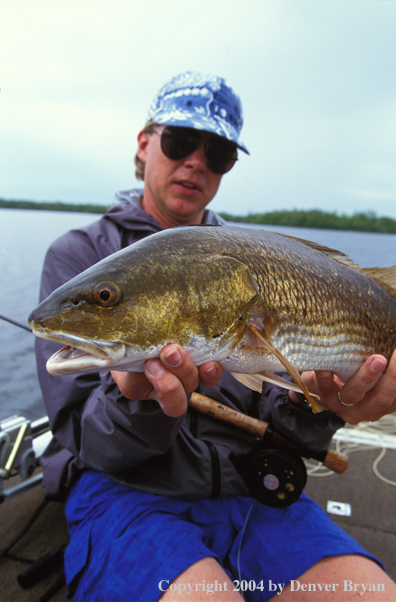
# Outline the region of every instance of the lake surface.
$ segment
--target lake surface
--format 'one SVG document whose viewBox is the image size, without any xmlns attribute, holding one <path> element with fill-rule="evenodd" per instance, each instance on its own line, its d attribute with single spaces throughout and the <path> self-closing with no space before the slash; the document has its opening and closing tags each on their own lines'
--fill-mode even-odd
<svg viewBox="0 0 396 602">
<path fill-rule="evenodd" d="M 0 209 L 0 275 L 1 279 L 0 314 L 25 324 L 28 315 L 37 304 L 41 269 L 47 248 L 54 239 L 71 229 L 83 226 L 97 220 L 100 216 L 92 214 L 4 209 Z M 37 379 L 34 354 L 34 338 L 31 334 L 0 319 L 0 420 L 14 414 L 20 414 L 32 420 L 36 419 L 46 414 Z M 263 228 L 314 241 L 344 252 L 362 267 L 385 266 L 396 265 L 396 234 L 380 234 L 268 226 L 249 226 L 245 224 L 236 224 L 245 227 Z"/>
</svg>

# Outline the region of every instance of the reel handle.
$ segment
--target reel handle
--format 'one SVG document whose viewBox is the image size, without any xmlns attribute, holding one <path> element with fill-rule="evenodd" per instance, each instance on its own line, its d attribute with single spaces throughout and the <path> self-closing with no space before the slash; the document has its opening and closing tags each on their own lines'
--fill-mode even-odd
<svg viewBox="0 0 396 602">
<path fill-rule="evenodd" d="M 269 426 L 267 422 L 262 421 L 244 414 L 226 406 L 210 398 L 195 392 L 191 396 L 190 406 L 203 413 L 218 419 L 232 424 L 257 436 L 262 439 Z M 330 449 L 325 453 L 317 453 L 310 450 L 300 450 L 301 455 L 319 460 L 328 468 L 337 474 L 341 474 L 347 470 L 349 463 L 348 456 Z M 303 451 L 308 451 L 310 455 L 305 455 Z M 295 446 L 294 442 L 290 442 Z"/>
</svg>

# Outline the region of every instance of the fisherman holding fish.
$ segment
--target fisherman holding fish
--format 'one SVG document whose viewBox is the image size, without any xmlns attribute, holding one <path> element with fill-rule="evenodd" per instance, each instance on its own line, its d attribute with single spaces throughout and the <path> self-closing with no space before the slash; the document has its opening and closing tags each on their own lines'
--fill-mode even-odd
<svg viewBox="0 0 396 602">
<path fill-rule="evenodd" d="M 315 601 L 333 599 L 336 583 L 383 584 L 384 592 L 365 588 L 365 600 L 396 600 L 396 587 L 373 557 L 331 521 L 325 513 L 304 494 L 288 508 L 265 506 L 251 495 L 244 478 L 243 461 L 256 445 L 256 437 L 188 408 L 191 393 L 197 391 L 243 413 L 266 420 L 285 435 L 317 452 L 327 449 L 333 433 L 345 423 L 376 419 L 396 409 L 396 356 L 371 355 L 345 384 L 330 371 L 304 372 L 295 391 L 265 381 L 261 392 L 254 389 L 250 375 L 233 378 L 226 361 L 243 362 L 253 340 L 257 356 L 267 347 L 276 354 L 265 332 L 277 328 L 273 318 L 260 319 L 252 310 L 260 306 L 258 285 L 241 261 L 227 260 L 219 252 L 207 268 L 206 239 L 200 243 L 201 231 L 210 238 L 223 240 L 227 228 L 192 229 L 175 236 L 194 243 L 193 251 L 177 257 L 173 226 L 224 226 L 224 220 L 206 207 L 217 193 L 222 177 L 234 166 L 240 152 L 249 154 L 239 137 L 242 126 L 241 102 L 223 78 L 188 72 L 171 79 L 153 99 L 145 128 L 139 133 L 135 173 L 144 183 L 143 189 L 118 192 L 115 205 L 96 223 L 68 233 L 53 243 L 47 254 L 42 275 L 41 300 L 101 260 L 105 260 L 71 283 L 32 313 L 30 321 L 38 336 L 36 349 L 40 382 L 54 437 L 42 458 L 45 494 L 50 498 L 65 500 L 70 542 L 65 554 L 65 569 L 69 592 L 76 602 L 206 600 L 209 593 L 217 601 L 265 601 L 280 593 L 283 600 L 309 600 L 308 584 L 333 584 L 316 590 Z M 196 323 L 203 322 L 202 311 L 218 312 L 198 283 L 194 291 L 171 274 L 166 292 L 159 285 L 160 266 L 174 256 L 180 272 L 213 280 L 220 306 L 218 322 L 207 338 L 212 354 L 200 356 L 195 343 L 158 345 L 158 355 L 131 354 L 128 360 L 134 371 L 122 367 L 127 344 L 109 342 L 102 310 L 119 311 L 115 328 L 136 327 L 143 348 L 147 339 L 160 340 L 169 325 L 183 342 L 187 327 L 166 309 L 170 298 L 182 310 L 198 298 L 201 310 Z M 121 265 L 128 249 L 136 243 L 137 262 L 130 277 L 151 283 L 132 309 L 128 306 L 128 277 Z M 237 321 L 226 312 L 228 296 L 238 287 L 242 290 Z M 322 412 L 314 413 L 300 390 L 318 397 Z M 267 381 L 280 361 L 293 376 L 293 367 L 279 351 Z M 342 601 L 354 600 L 360 592 L 353 588 L 342 591 Z M 50 375 L 45 362 L 59 347 L 59 341 L 68 344 L 49 364 Z M 66 335 L 70 312 L 75 314 L 73 336 Z M 107 263 L 105 258 L 120 250 L 125 250 Z M 161 324 L 154 335 L 150 323 Z M 80 367 L 74 372 L 66 367 L 74 363 Z M 238 319 L 246 327 L 240 336 Z"/>
</svg>

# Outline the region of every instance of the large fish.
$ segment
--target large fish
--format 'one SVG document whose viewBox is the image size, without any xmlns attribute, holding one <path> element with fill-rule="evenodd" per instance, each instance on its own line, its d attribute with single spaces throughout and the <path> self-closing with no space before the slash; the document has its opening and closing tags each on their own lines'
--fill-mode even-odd
<svg viewBox="0 0 396 602">
<path fill-rule="evenodd" d="M 48 359 L 47 368 L 52 375 L 60 375 L 109 369 L 142 371 L 145 360 L 158 356 L 165 345 L 173 341 L 184 346 L 197 365 L 214 359 L 248 386 L 260 390 L 263 379 L 303 392 L 317 411 L 318 406 L 305 387 L 298 373 L 307 370 L 332 370 L 344 381 L 353 375 L 370 354 L 379 353 L 389 359 L 396 345 L 396 268 L 360 270 L 347 256 L 317 244 L 266 231 L 232 227 L 191 226 L 171 229 L 151 236 L 99 262 L 56 290 L 32 312 L 28 321 L 35 335 L 68 345 Z M 285 381 L 275 374 L 286 370 L 294 377 L 295 385 Z"/>
</svg>

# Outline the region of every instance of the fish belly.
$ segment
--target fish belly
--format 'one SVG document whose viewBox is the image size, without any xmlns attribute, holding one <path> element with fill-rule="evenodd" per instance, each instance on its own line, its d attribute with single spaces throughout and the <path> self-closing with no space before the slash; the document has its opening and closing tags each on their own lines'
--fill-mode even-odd
<svg viewBox="0 0 396 602">
<path fill-rule="evenodd" d="M 346 340 L 341 334 L 327 333 L 319 338 L 313 335 L 308 329 L 300 328 L 298 332 L 285 332 L 281 335 L 271 337 L 271 346 L 281 353 L 299 372 L 314 370 L 329 370 L 335 373 L 344 382 L 356 372 L 373 351 L 357 341 Z M 228 371 L 254 374 L 264 371 L 269 373 L 280 372 L 285 372 L 284 366 L 273 353 L 263 346 L 249 344 L 245 337 L 226 359 L 221 361 L 222 367 Z"/>
</svg>

